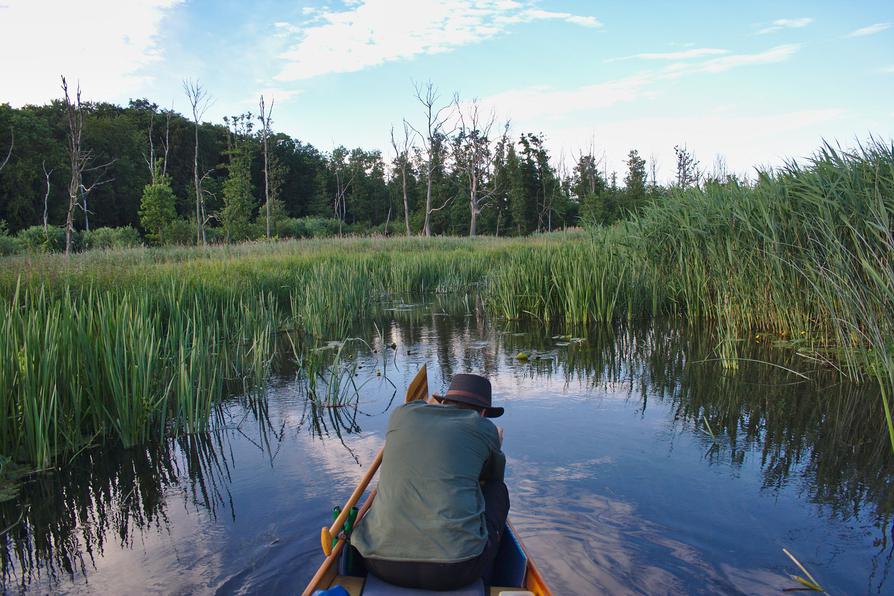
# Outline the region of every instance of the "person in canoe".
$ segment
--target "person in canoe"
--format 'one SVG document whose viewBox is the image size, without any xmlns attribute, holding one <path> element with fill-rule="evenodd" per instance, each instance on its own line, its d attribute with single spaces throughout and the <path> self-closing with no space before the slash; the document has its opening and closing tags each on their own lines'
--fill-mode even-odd
<svg viewBox="0 0 894 596">
<path fill-rule="evenodd" d="M 354 530 L 351 543 L 364 559 L 367 570 L 386 582 L 403 587 L 432 590 L 451 590 L 470 585 L 481 577 L 487 585 L 508 515 L 509 497 L 504 481 L 505 457 L 501 450 L 502 432 L 488 419 L 503 415 L 503 408 L 491 406 L 491 384 L 485 377 L 469 374 L 456 374 L 443 398 L 435 395 L 427 401 L 410 402 L 398 408 L 389 419 L 377 495 L 367 514 Z"/>
</svg>

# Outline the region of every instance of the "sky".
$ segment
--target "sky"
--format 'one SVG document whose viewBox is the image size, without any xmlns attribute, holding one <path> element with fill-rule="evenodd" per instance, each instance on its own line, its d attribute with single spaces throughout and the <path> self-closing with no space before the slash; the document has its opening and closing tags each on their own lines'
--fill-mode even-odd
<svg viewBox="0 0 894 596">
<path fill-rule="evenodd" d="M 555 164 L 570 167 L 576 156 L 592 147 L 608 171 L 624 172 L 626 155 L 632 148 L 656 162 L 659 180 L 673 176 L 674 145 L 686 145 L 709 171 L 720 155 L 731 172 L 753 175 L 755 166 L 771 167 L 812 154 L 824 140 L 850 147 L 872 135 L 889 141 L 894 135 L 894 5 L 888 1 L 615 2 L 539 0 L 366 0 L 326 1 L 222 0 L 0 0 L 0 101 L 16 106 L 45 103 L 61 95 L 59 75 L 80 83 L 84 98 L 125 104 L 132 98 L 146 98 L 184 113 L 189 109 L 182 88 L 183 79 L 198 80 L 214 98 L 205 119 L 221 123 L 223 116 L 257 110 L 259 94 L 274 100 L 273 127 L 327 151 L 338 145 L 379 149 L 390 159 L 389 130 L 405 118 L 420 128 L 424 112 L 414 96 L 414 84 L 434 83 L 445 105 L 458 93 L 462 106 L 476 98 L 516 135 L 525 132 L 543 133 Z"/>
</svg>

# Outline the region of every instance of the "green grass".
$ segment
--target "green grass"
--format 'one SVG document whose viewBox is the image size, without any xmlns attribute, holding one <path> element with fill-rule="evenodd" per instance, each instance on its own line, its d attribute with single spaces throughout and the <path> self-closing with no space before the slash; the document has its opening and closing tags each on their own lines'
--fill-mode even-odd
<svg viewBox="0 0 894 596">
<path fill-rule="evenodd" d="M 436 292 L 479 292 L 492 316 L 563 323 L 569 333 L 586 325 L 673 316 L 716 330 L 715 356 L 730 370 L 738 367 L 740 347 L 757 334 L 836 365 L 849 377 L 873 379 L 883 388 L 880 408 L 894 443 L 889 397 L 894 394 L 894 265 L 894 148 L 875 142 L 852 153 L 824 147 L 810 164 L 763 175 L 755 185 L 709 183 L 705 188 L 679 191 L 618 226 L 516 239 L 467 238 L 357 238 L 259 243 L 214 247 L 96 251 L 70 256 L 32 254 L 0 260 L 0 453 L 38 467 L 54 465 L 93 442 L 112 438 L 131 446 L 163 433 L 187 433 L 206 429 L 215 403 L 229 393 L 255 394 L 265 383 L 281 334 L 287 331 L 300 362 L 311 363 L 305 353 L 313 338 L 327 340 L 347 337 L 358 322 L 375 317 L 386 297 Z"/>
</svg>

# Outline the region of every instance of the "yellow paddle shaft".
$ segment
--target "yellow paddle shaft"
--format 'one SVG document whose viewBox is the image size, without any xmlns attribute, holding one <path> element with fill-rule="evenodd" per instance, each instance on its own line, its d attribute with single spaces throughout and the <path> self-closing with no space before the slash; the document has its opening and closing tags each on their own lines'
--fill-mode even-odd
<svg viewBox="0 0 894 596">
<path fill-rule="evenodd" d="M 341 512 L 330 527 L 323 527 L 321 530 L 321 542 L 324 553 L 328 556 L 331 553 L 333 537 L 338 535 L 346 520 L 351 510 L 357 503 L 369 484 L 382 462 L 384 447 L 378 451 L 374 460 L 342 509 Z"/>
</svg>

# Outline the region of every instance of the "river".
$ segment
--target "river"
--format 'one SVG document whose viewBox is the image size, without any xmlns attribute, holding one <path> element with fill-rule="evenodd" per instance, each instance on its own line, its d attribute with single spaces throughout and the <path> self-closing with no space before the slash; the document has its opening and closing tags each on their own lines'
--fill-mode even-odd
<svg viewBox="0 0 894 596">
<path fill-rule="evenodd" d="M 843 382 L 824 364 L 750 340 L 742 343 L 738 371 L 724 370 L 714 355 L 711 335 L 678 322 L 575 330 L 489 320 L 473 297 L 458 301 L 436 297 L 417 303 L 392 302 L 344 348 L 356 365 L 357 396 L 344 408 L 319 408 L 308 398 L 306 385 L 284 359 L 261 396 L 228 398 L 216 414 L 213 432 L 156 442 L 128 450 L 107 447 L 88 450 L 60 470 L 30 477 L 15 500 L 0 504 L 0 528 L 12 527 L 0 540 L 3 588 L 5 592 L 106 593 L 299 593 L 320 562 L 319 529 L 330 520 L 330 509 L 345 499 L 382 443 L 387 418 L 421 364 L 428 364 L 430 390 L 443 393 L 452 374 L 469 371 L 487 375 L 493 383 L 495 403 L 507 409 L 497 423 L 504 428 L 512 521 L 557 594 L 636 593 L 771 593 L 798 586 L 789 575 L 801 573 L 782 551 L 792 552 L 829 593 L 873 594 L 894 592 L 890 574 L 894 552 L 894 465 L 875 388 Z"/>
</svg>

